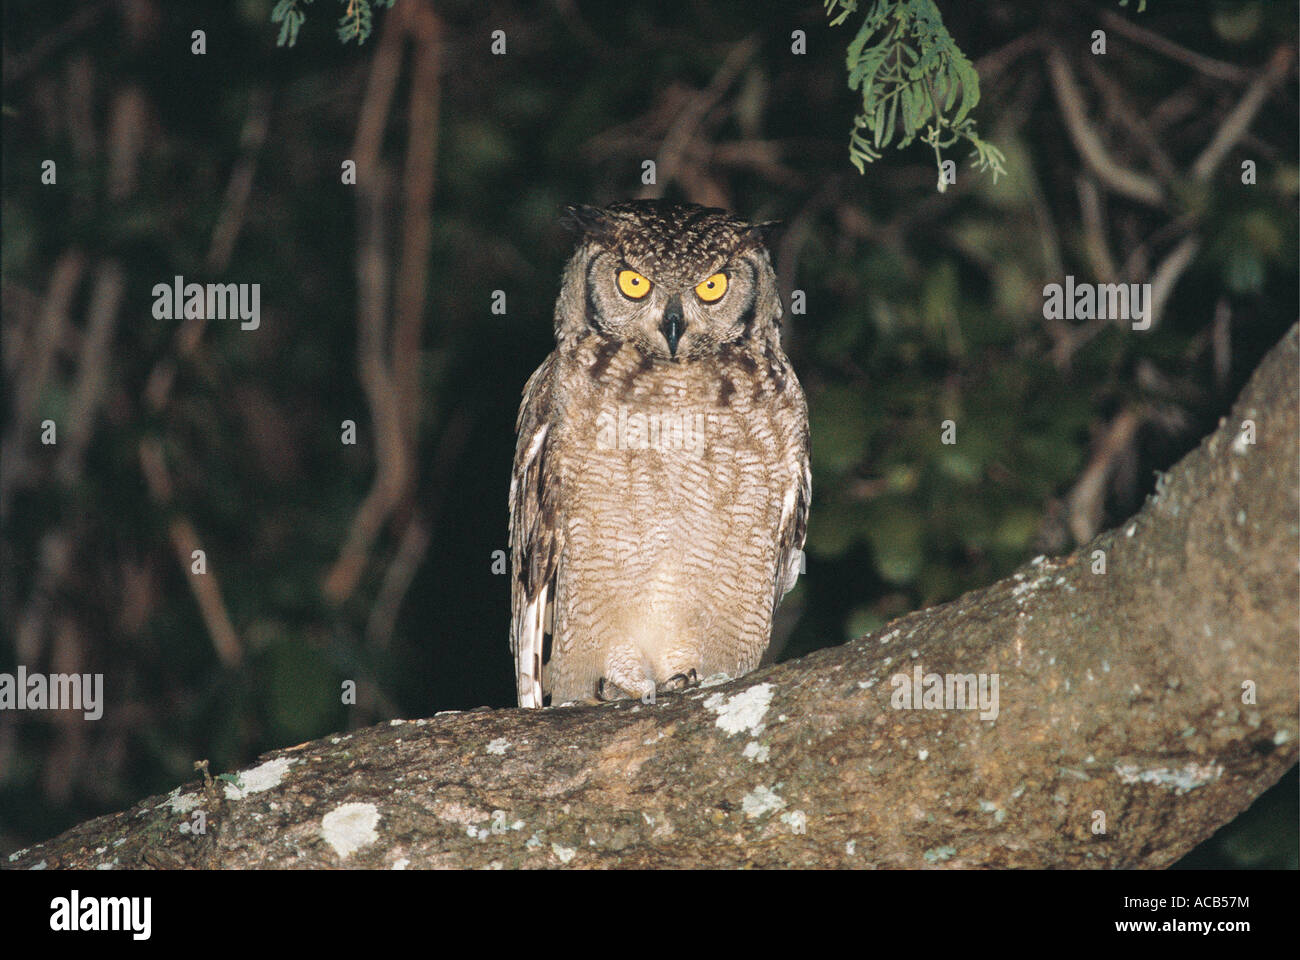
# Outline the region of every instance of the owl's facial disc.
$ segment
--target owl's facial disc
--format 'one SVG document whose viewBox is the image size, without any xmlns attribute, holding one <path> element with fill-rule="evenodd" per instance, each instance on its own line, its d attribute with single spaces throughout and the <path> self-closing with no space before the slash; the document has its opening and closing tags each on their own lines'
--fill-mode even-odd
<svg viewBox="0 0 1300 960">
<path fill-rule="evenodd" d="M 723 350 L 747 343 L 760 350 L 779 326 L 780 306 L 764 241 L 764 228 L 743 223 L 716 209 L 651 201 L 616 202 L 603 210 L 581 208 L 573 212 L 584 241 L 572 257 L 566 277 L 567 291 L 557 305 L 557 335 L 563 338 L 593 331 L 601 337 L 631 343 L 650 359 L 673 363 L 706 362 Z"/>
</svg>

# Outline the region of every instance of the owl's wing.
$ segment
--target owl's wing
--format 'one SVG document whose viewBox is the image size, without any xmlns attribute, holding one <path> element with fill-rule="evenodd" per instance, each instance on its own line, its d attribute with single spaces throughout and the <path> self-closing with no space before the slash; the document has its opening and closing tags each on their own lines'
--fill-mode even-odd
<svg viewBox="0 0 1300 960">
<path fill-rule="evenodd" d="M 512 570 L 512 606 L 511 649 L 515 659 L 518 703 L 522 708 L 543 706 L 542 665 L 547 606 L 552 597 L 555 570 L 561 544 L 556 522 L 557 484 L 554 476 L 548 476 L 547 457 L 555 360 L 553 355 L 542 364 L 526 384 L 517 423 L 518 438 L 509 496 Z"/>
<path fill-rule="evenodd" d="M 783 503 L 777 539 L 777 563 L 773 609 L 777 606 L 784 595 L 793 588 L 799 576 L 811 494 L 811 477 L 807 428 L 805 424 L 796 469 L 791 472 L 791 478 L 784 491 Z"/>
</svg>

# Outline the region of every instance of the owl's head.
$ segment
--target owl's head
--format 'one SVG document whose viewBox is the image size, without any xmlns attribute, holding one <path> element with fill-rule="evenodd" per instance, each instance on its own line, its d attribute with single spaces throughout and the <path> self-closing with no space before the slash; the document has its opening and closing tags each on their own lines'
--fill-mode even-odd
<svg viewBox="0 0 1300 960">
<path fill-rule="evenodd" d="M 588 333 L 632 343 L 648 356 L 673 362 L 712 356 L 726 345 L 752 340 L 760 351 L 770 336 L 779 336 L 780 301 L 765 241 L 774 224 L 750 225 L 714 208 L 652 200 L 620 201 L 603 208 L 569 206 L 566 223 L 580 234 L 580 244 L 568 264 L 556 310 L 556 332 L 559 342 Z"/>
</svg>

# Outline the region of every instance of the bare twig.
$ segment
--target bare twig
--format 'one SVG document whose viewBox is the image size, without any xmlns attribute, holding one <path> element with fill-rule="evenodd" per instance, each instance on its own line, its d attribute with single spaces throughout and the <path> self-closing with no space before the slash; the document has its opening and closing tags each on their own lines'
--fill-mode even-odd
<svg viewBox="0 0 1300 960">
<path fill-rule="evenodd" d="M 781 162 L 784 151 L 782 142 L 773 140 L 741 140 L 715 144 L 708 157 L 688 147 L 687 154 L 691 163 L 709 160 L 716 166 L 751 170 L 779 188 L 805 190 L 809 179 L 803 174 Z"/>
<path fill-rule="evenodd" d="M 679 175 L 687 144 L 691 141 L 705 116 L 721 99 L 758 49 L 758 39 L 752 35 L 737 43 L 730 51 L 706 88 L 690 98 L 684 108 L 668 129 L 656 158 L 656 183 L 645 185 L 639 196 L 647 198 L 659 197 L 668 183 Z"/>
<path fill-rule="evenodd" d="M 373 484 L 353 518 L 338 557 L 323 579 L 322 590 L 327 599 L 338 604 L 350 596 L 363 573 L 373 541 L 407 488 L 411 471 L 396 391 L 386 359 L 385 344 L 385 324 L 389 268 L 386 249 L 383 204 L 387 178 L 380 169 L 371 168 L 365 189 L 358 188 L 359 218 L 357 262 L 358 280 L 358 375 L 370 409 L 376 470 Z"/>
<path fill-rule="evenodd" d="M 1147 157 L 1159 178 L 1167 184 L 1177 178 L 1177 169 L 1171 157 L 1154 135 L 1147 121 L 1139 116 L 1128 100 L 1127 93 L 1121 85 L 1108 75 L 1098 62 L 1100 58 L 1090 57 L 1083 58 L 1083 64 L 1090 80 L 1100 93 L 1109 110 L 1135 144 L 1140 147 Z"/>
<path fill-rule="evenodd" d="M 1189 267 L 1200 247 L 1202 241 L 1198 235 L 1193 234 L 1182 239 L 1161 261 L 1156 268 L 1151 279 L 1151 295 L 1148 316 L 1152 330 L 1157 326 L 1174 287 L 1185 270 Z"/>
<path fill-rule="evenodd" d="M 1102 282 L 1109 283 L 1115 282 L 1119 271 L 1110 253 L 1102 199 L 1094 179 L 1085 173 L 1076 177 L 1083 229 L 1084 250 L 1094 273 Z"/>
<path fill-rule="evenodd" d="M 1073 325 L 1063 320 L 1048 319 L 1044 321 L 1046 328 L 1053 339 L 1053 344 L 1049 354 L 1054 366 L 1059 370 L 1064 371 L 1069 369 L 1073 355 L 1087 344 L 1114 321 L 1107 318 L 1094 318 L 1077 325 Z"/>
<path fill-rule="evenodd" d="M 400 256 L 394 281 L 393 326 L 390 361 L 402 416 L 403 438 L 413 459 L 418 437 L 420 401 L 419 385 L 420 341 L 426 304 L 431 238 L 431 206 L 434 188 L 439 124 L 441 49 L 441 23 L 427 0 L 410 4 L 407 24 L 413 52 L 412 73 L 408 119 L 408 137 L 403 184 L 403 217 Z"/>
<path fill-rule="evenodd" d="M 228 667 L 239 666 L 243 657 L 243 646 L 228 616 L 215 570 L 208 562 L 205 573 L 193 573 L 194 554 L 203 548 L 195 527 L 184 517 L 177 515 L 168 522 L 168 531 L 176 556 L 194 596 L 215 651 L 223 664 Z M 138 453 L 142 471 L 150 495 L 160 507 L 167 507 L 172 499 L 172 488 L 166 465 L 161 441 L 153 436 L 141 440 Z"/>
<path fill-rule="evenodd" d="M 1164 192 L 1158 181 L 1144 174 L 1125 168 L 1112 157 L 1087 119 L 1083 98 L 1064 55 L 1053 47 L 1047 51 L 1046 59 L 1050 80 L 1068 132 L 1079 153 L 1101 182 L 1116 192 L 1149 206 L 1161 206 L 1164 199 Z"/>
<path fill-rule="evenodd" d="M 81 785 L 77 782 L 89 767 L 87 753 L 90 726 L 76 710 L 61 710 L 51 711 L 54 740 L 43 758 L 41 781 L 41 795 L 55 805 L 64 805 Z M 53 639 L 50 661 L 52 672 L 66 674 L 84 671 L 87 659 L 86 643 L 74 615 L 64 612 L 56 617 L 52 631 Z"/>
<path fill-rule="evenodd" d="M 110 345 L 125 283 L 117 262 L 109 262 L 98 270 L 92 292 L 87 330 L 82 339 L 81 361 L 64 425 L 64 437 L 55 462 L 54 475 L 65 484 L 73 484 L 80 475 L 82 458 L 91 435 L 106 376 L 106 368 L 111 354 Z M 77 520 L 75 516 L 43 534 L 37 550 L 37 569 L 33 588 L 17 624 L 15 644 L 20 662 L 33 663 L 40 657 L 50 620 L 55 612 L 55 605 L 72 568 Z M 73 273 L 80 274 L 79 256 L 76 271 L 69 269 L 54 281 L 56 290 Z M 65 259 L 60 267 L 72 262 Z"/>
<path fill-rule="evenodd" d="M 228 265 L 245 218 L 259 153 L 265 141 L 269 125 L 271 97 L 264 88 L 259 87 L 251 91 L 248 108 L 241 134 L 240 155 L 232 170 L 224 196 L 220 215 L 214 227 L 205 261 L 208 270 L 215 274 L 223 273 Z"/>
<path fill-rule="evenodd" d="M 383 131 L 387 124 L 398 78 L 400 74 L 402 41 L 405 34 L 404 4 L 398 6 L 393 15 L 385 18 L 376 52 L 371 62 L 369 77 L 358 115 L 358 122 L 351 153 L 357 165 L 357 183 L 359 190 L 374 174 L 383 140 Z"/>
<path fill-rule="evenodd" d="M 606 63 L 617 60 L 620 54 L 607 42 L 607 38 L 598 35 L 583 18 L 575 0 L 552 0 L 558 14 L 577 39 L 583 44 L 585 54 Z"/>
<path fill-rule="evenodd" d="M 367 563 L 372 545 L 386 521 L 412 495 L 415 479 L 415 459 L 419 422 L 419 349 L 427 292 L 428 253 L 431 241 L 430 206 L 434 187 L 441 71 L 441 24 L 428 1 L 404 5 L 399 16 L 391 17 L 375 59 L 354 145 L 358 161 L 358 203 L 361 211 L 357 263 L 358 274 L 359 376 L 371 412 L 376 469 L 373 485 L 355 514 L 338 558 L 322 580 L 322 591 L 331 602 L 340 603 L 354 592 Z M 403 219 L 400 258 L 394 282 L 393 330 L 390 339 L 387 326 L 388 265 L 383 208 L 386 185 L 378 153 L 392 104 L 393 88 L 400 69 L 403 37 L 410 37 L 414 51 L 407 152 L 403 186 Z M 408 515 L 400 544 L 423 556 L 421 529 L 408 527 L 416 520 Z M 399 604 L 404 591 L 401 566 L 385 583 Z"/>
<path fill-rule="evenodd" d="M 403 531 L 395 554 L 386 571 L 366 626 L 367 642 L 379 648 L 387 648 L 403 600 L 424 557 L 437 526 L 437 521 L 451 483 L 455 466 L 470 434 L 474 419 L 464 407 L 458 407 L 448 419 L 433 455 L 433 465 L 429 483 L 430 492 L 427 502 L 438 504 L 430 517 L 420 510 L 414 510 Z"/>
<path fill-rule="evenodd" d="M 386 649 L 389 644 L 403 600 L 425 556 L 430 540 L 430 528 L 422 513 L 416 511 L 409 519 L 404 528 L 394 556 L 388 566 L 367 619 L 365 633 L 367 643 L 376 649 Z"/>
<path fill-rule="evenodd" d="M 371 487 L 353 517 L 339 555 L 322 580 L 322 592 L 331 603 L 340 603 L 352 594 L 366 566 L 372 545 L 388 518 L 409 489 L 413 473 L 399 392 L 393 374 L 388 348 L 387 326 L 390 265 L 384 207 L 389 178 L 380 161 L 383 132 L 389 121 L 412 5 L 403 5 L 387 20 L 374 58 L 354 140 L 354 155 L 357 161 L 358 242 L 357 247 L 358 296 L 358 376 L 370 410 L 376 473 Z"/>
<path fill-rule="evenodd" d="M 269 124 L 270 98 L 264 89 L 258 88 L 252 92 L 241 136 L 241 155 L 234 167 L 224 195 L 222 209 L 213 230 L 205 260 L 206 268 L 217 275 L 227 268 L 245 218 L 258 155 L 265 140 Z M 180 361 L 188 360 L 197 348 L 206 329 L 208 316 L 184 316 L 173 337 L 173 349 L 155 364 L 146 383 L 145 396 L 146 404 L 151 411 L 159 413 L 167 406 Z"/>
<path fill-rule="evenodd" d="M 146 98 L 141 88 L 135 84 L 129 84 L 115 94 L 106 144 L 109 156 L 107 191 L 110 200 L 121 201 L 133 194 L 137 184 L 141 157 L 148 141 L 146 130 L 148 107 Z"/>
<path fill-rule="evenodd" d="M 1283 45 L 1275 51 L 1264 71 L 1257 76 L 1241 99 L 1218 128 L 1212 140 L 1199 155 L 1192 168 L 1193 178 L 1202 181 L 1207 180 L 1237 142 L 1247 131 L 1251 123 L 1271 91 L 1291 71 L 1295 58 L 1295 48 Z"/>
<path fill-rule="evenodd" d="M 1041 30 L 1033 30 L 1018 37 L 999 48 L 988 53 L 976 60 L 974 65 L 982 86 L 989 83 L 1022 56 L 1035 50 L 1044 43 L 1045 35 Z"/>
<path fill-rule="evenodd" d="M 16 382 L 20 373 L 24 368 L 25 349 L 43 309 L 42 298 L 36 290 L 24 283 L 15 281 L 12 277 L 0 278 L 0 301 L 4 307 L 4 322 L 0 327 L 0 359 L 3 363 L 3 375 L 9 385 Z"/>
<path fill-rule="evenodd" d="M 40 398 L 50 374 L 54 358 L 68 325 L 67 315 L 86 266 L 85 256 L 75 248 L 61 254 L 52 271 L 49 288 L 39 319 L 21 347 L 24 362 L 12 390 L 12 405 L 3 443 L 2 457 L 4 469 L 0 471 L 0 519 L 8 519 L 11 498 L 15 489 L 30 476 L 30 459 L 26 452 L 27 443 L 37 425 L 35 419 Z"/>
<path fill-rule="evenodd" d="M 54 611 L 54 603 L 71 567 L 73 537 L 67 526 L 59 526 L 42 536 L 37 552 L 37 569 L 32 589 L 15 631 L 15 650 L 18 663 L 34 663 L 39 660 L 44 644 L 46 628 Z"/>
<path fill-rule="evenodd" d="M 1154 135 L 1159 136 L 1168 128 L 1175 126 L 1197 112 L 1201 107 L 1201 98 L 1190 85 L 1179 88 L 1156 104 L 1147 116 L 1147 123 Z"/>
<path fill-rule="evenodd" d="M 107 379 L 107 369 L 112 356 L 112 340 L 125 287 L 125 278 L 120 264 L 115 260 L 104 263 L 97 269 L 88 310 L 87 328 L 82 338 L 77 374 L 66 416 L 66 426 L 54 474 L 61 482 L 71 484 L 80 477 L 84 453 L 91 436 Z"/>
<path fill-rule="evenodd" d="M 201 549 L 201 541 L 193 524 L 178 514 L 169 521 L 169 534 L 179 563 L 194 596 L 215 652 L 224 665 L 233 666 L 242 662 L 243 647 L 226 611 L 216 574 L 210 569 L 202 575 L 192 573 L 193 552 Z M 116 165 L 109 172 L 110 183 L 117 184 L 119 200 L 126 198 L 136 185 L 137 179 L 133 169 L 144 146 L 143 142 L 132 144 L 129 140 L 145 137 L 143 118 L 147 115 L 147 106 L 142 97 L 123 95 L 115 99 L 115 110 L 121 115 L 110 120 L 110 128 L 115 134 L 111 157 Z M 207 324 L 206 316 L 184 318 L 173 337 L 172 350 L 156 362 L 146 381 L 144 403 L 153 414 L 160 415 L 167 409 L 179 361 L 190 358 L 197 349 Z M 137 452 L 147 491 L 160 510 L 171 511 L 173 492 L 160 437 L 146 436 L 140 440 Z M 106 297 L 115 303 L 122 293 L 119 289 L 114 297 Z"/>
<path fill-rule="evenodd" d="M 1040 181 L 1039 174 L 1032 163 L 1027 163 L 1023 181 L 1026 185 L 1028 196 L 1041 239 L 1043 258 L 1043 269 L 1050 277 L 1061 277 L 1065 271 L 1061 248 L 1060 235 Z"/>
<path fill-rule="evenodd" d="M 1198 224 L 1198 215 L 1192 210 L 1172 220 L 1165 222 L 1133 248 L 1126 259 L 1122 275 L 1131 283 L 1150 274 L 1149 265 L 1155 250 L 1195 229 Z"/>
<path fill-rule="evenodd" d="M 1090 462 L 1068 495 L 1069 525 L 1077 544 L 1087 543 L 1099 530 L 1104 519 L 1104 496 L 1107 483 L 1119 459 L 1130 454 L 1137 432 L 1143 421 L 1141 411 L 1131 407 L 1123 410 L 1109 423 L 1097 444 Z"/>
<path fill-rule="evenodd" d="M 1140 26 L 1110 10 L 1101 9 L 1100 14 L 1101 21 L 1106 27 L 1131 40 L 1186 65 L 1207 76 L 1217 80 L 1242 83 L 1250 79 L 1250 73 L 1237 66 L 1191 51 L 1161 35 Z"/>
<path fill-rule="evenodd" d="M 94 121 L 95 89 L 95 65 L 87 52 L 77 52 L 70 57 L 66 69 L 66 89 L 64 107 L 66 113 L 67 135 L 71 148 L 79 162 L 87 163 L 97 156 L 99 148 Z M 73 187 L 81 198 L 90 200 L 88 192 L 91 179 L 73 180 Z"/>
</svg>

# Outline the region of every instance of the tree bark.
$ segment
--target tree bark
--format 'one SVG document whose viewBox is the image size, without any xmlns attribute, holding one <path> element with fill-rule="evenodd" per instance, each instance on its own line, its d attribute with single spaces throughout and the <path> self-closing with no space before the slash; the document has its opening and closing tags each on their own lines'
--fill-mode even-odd
<svg viewBox="0 0 1300 960">
<path fill-rule="evenodd" d="M 219 780 L 183 788 L 89 823 L 0 861 L 6 867 L 617 867 L 845 866 L 850 867 L 1162 867 L 1180 858 L 1279 779 L 1297 760 L 1298 491 L 1300 328 L 1293 328 L 1260 366 L 1221 426 L 1162 479 L 1139 514 L 1067 557 L 1034 560 L 1011 577 L 945 605 L 909 614 L 867 637 L 728 682 L 642 703 L 440 714 L 428 720 L 399 721 L 274 752 L 240 777 L 242 789 Z M 997 675 L 998 710 L 903 709 L 897 699 L 919 673 Z"/>
</svg>

